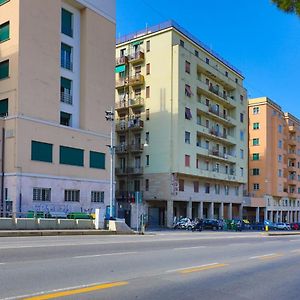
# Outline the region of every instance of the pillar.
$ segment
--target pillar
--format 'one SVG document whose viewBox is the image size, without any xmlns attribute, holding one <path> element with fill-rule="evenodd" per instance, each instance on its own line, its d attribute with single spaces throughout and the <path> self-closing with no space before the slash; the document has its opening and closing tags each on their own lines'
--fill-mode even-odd
<svg viewBox="0 0 300 300">
<path fill-rule="evenodd" d="M 268 212 L 267 208 L 264 208 L 264 221 L 267 220 L 268 214 Z"/>
<path fill-rule="evenodd" d="M 214 202 L 211 202 L 209 205 L 209 218 L 212 219 L 214 218 Z"/>
<path fill-rule="evenodd" d="M 187 206 L 187 213 L 186 214 L 188 218 L 192 218 L 192 201 L 190 201 L 192 200 L 188 201 Z"/>
<path fill-rule="evenodd" d="M 199 202 L 198 209 L 198 217 L 199 219 L 203 219 L 203 202 L 201 202 L 203 201 Z"/>
<path fill-rule="evenodd" d="M 168 228 L 172 228 L 173 226 L 173 200 L 167 200 L 167 226 Z"/>
<path fill-rule="evenodd" d="M 239 219 L 241 219 L 242 221 L 243 217 L 243 204 L 240 204 L 239 209 Z"/>
<path fill-rule="evenodd" d="M 279 222 L 282 222 L 283 218 L 283 213 L 282 209 L 279 213 Z"/>
<path fill-rule="evenodd" d="M 275 223 L 279 222 L 279 213 L 277 210 L 275 213 L 275 220 L 274 221 Z"/>
<path fill-rule="evenodd" d="M 270 212 L 270 221 L 273 222 L 274 222 L 273 210 L 271 211 Z"/>
<path fill-rule="evenodd" d="M 231 221 L 232 217 L 232 203 L 229 203 L 228 212 L 228 219 L 230 219 Z"/>
<path fill-rule="evenodd" d="M 221 202 L 219 208 L 219 217 L 220 219 L 224 219 L 224 204 L 225 203 Z"/>
<path fill-rule="evenodd" d="M 256 207 L 256 221 L 258 224 L 260 217 L 259 219 L 260 212 L 260 208 L 258 207 Z"/>
</svg>

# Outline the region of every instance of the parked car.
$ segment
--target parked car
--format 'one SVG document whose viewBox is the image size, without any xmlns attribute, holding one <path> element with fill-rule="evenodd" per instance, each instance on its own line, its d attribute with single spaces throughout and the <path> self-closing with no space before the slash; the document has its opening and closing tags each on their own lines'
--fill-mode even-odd
<svg viewBox="0 0 300 300">
<path fill-rule="evenodd" d="M 67 214 L 67 218 L 70 219 L 91 219 L 91 218 L 90 214 L 81 212 L 74 212 Z"/>
<path fill-rule="evenodd" d="M 195 219 L 192 223 L 192 229 L 190 230 L 195 231 L 202 231 L 203 227 L 203 220 L 201 219 L 202 220 L 198 219 Z"/>
<path fill-rule="evenodd" d="M 192 228 L 192 220 L 189 218 L 182 218 L 174 224 L 173 228 L 176 229 L 187 229 L 191 230 Z"/>
<path fill-rule="evenodd" d="M 281 222 L 277 223 L 275 223 L 275 228 L 278 230 L 291 230 L 290 224 Z"/>
<path fill-rule="evenodd" d="M 220 225 L 218 220 L 212 219 L 207 219 L 203 221 L 203 229 L 207 229 L 218 230 L 222 229 L 222 226 Z"/>
<path fill-rule="evenodd" d="M 253 230 L 257 230 L 264 231 L 265 229 L 265 223 L 263 222 L 255 222 L 257 223 L 253 223 L 251 226 L 251 227 Z"/>
<path fill-rule="evenodd" d="M 300 228 L 299 223 L 292 223 L 290 224 L 291 230 L 299 230 Z"/>
</svg>

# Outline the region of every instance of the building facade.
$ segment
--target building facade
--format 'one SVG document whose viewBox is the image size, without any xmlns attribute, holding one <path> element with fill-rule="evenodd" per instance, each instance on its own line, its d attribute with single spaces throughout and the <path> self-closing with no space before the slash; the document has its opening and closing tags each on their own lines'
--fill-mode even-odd
<svg viewBox="0 0 300 300">
<path fill-rule="evenodd" d="M 243 192 L 247 187 L 248 149 L 247 145 L 248 129 L 247 97 L 241 73 L 174 22 L 167 22 L 121 38 L 117 41 L 116 54 L 116 155 L 116 194 L 119 216 L 131 219 L 131 225 L 137 222 L 137 197 L 141 202 L 139 214 L 144 213 L 150 226 L 172 226 L 174 217 L 226 218 L 243 217 Z"/>
<path fill-rule="evenodd" d="M 250 202 L 255 203 L 256 208 L 255 215 L 256 221 L 263 219 L 275 222 L 295 222 L 300 221 L 300 176 L 299 172 L 300 164 L 300 120 L 288 113 L 284 113 L 279 105 L 266 97 L 249 99 L 249 190 Z"/>
<path fill-rule="evenodd" d="M 115 1 L 75 0 L 66 1 L 56 0 L 0 0 L 0 101 L 2 137 L 1 200 L 2 209 L 10 212 L 45 211 L 91 211 L 96 207 L 103 207 L 109 203 L 109 157 L 107 147 L 110 135 L 110 125 L 105 120 L 105 110 L 114 104 L 114 76 L 115 18 Z"/>
</svg>

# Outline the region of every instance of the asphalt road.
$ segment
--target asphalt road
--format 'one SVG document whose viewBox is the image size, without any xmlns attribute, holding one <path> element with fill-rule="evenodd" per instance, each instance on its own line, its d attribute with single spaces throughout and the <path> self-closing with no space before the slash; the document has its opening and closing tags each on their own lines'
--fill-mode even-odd
<svg viewBox="0 0 300 300">
<path fill-rule="evenodd" d="M 0 238 L 0 299 L 123 299 L 211 299 L 267 299 L 300 299 L 300 236 L 269 237 L 260 233 L 194 232 L 161 232 L 154 235 L 136 236 L 75 236 Z"/>
</svg>

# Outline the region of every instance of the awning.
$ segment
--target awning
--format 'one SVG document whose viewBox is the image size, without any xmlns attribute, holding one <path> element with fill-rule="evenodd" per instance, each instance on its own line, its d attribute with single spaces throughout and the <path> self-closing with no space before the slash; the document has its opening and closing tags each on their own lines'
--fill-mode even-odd
<svg viewBox="0 0 300 300">
<path fill-rule="evenodd" d="M 132 42 L 131 45 L 134 46 L 139 45 L 143 43 L 144 42 L 140 40 L 138 41 Z"/>
<path fill-rule="evenodd" d="M 122 65 L 115 67 L 115 73 L 125 72 L 124 71 L 126 70 L 126 66 L 125 65 Z"/>
</svg>

